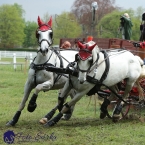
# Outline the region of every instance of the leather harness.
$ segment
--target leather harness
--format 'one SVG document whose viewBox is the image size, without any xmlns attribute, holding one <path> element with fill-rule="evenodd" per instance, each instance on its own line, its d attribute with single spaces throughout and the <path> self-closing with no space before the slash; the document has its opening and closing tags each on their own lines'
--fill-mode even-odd
<svg viewBox="0 0 145 145">
<path fill-rule="evenodd" d="M 46 62 L 42 64 L 35 64 L 34 61 L 36 57 L 35 57 L 33 61 L 30 65 L 30 68 L 35 70 L 34 79 L 35 86 L 37 86 L 36 76 L 37 72 L 37 71 L 42 70 L 47 70 L 44 68 L 54 67 L 56 66 L 50 63 L 48 63 L 54 51 L 55 53 L 58 57 L 60 61 L 60 68 L 63 68 L 64 65 L 63 64 L 62 58 L 60 57 L 58 52 L 56 51 L 58 50 L 52 50 L 52 52 L 50 56 Z M 62 75 L 58 74 L 54 82 L 54 84 L 57 82 Z"/>
</svg>

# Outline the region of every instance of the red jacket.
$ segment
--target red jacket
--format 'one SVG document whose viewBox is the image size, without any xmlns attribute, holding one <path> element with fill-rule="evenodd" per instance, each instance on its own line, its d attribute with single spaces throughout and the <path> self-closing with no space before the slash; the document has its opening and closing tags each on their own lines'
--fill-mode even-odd
<svg viewBox="0 0 145 145">
<path fill-rule="evenodd" d="M 140 44 L 140 48 L 145 48 L 145 41 L 140 43 L 138 44 Z"/>
</svg>

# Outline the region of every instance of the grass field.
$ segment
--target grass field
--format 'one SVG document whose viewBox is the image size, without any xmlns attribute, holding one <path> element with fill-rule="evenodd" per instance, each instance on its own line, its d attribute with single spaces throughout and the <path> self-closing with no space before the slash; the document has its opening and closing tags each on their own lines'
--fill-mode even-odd
<svg viewBox="0 0 145 145">
<path fill-rule="evenodd" d="M 18 70 L 14 71 L 13 66 L 7 65 L 0 65 L 0 111 L 0 144 L 4 145 L 3 136 L 5 132 L 9 131 L 13 131 L 16 136 L 14 143 L 16 144 L 29 145 L 50 145 L 48 144 L 55 145 L 145 145 L 145 123 L 143 123 L 138 120 L 132 120 L 130 119 L 121 121 L 117 123 L 113 123 L 110 119 L 106 118 L 103 120 L 99 120 L 99 106 L 97 103 L 96 114 L 95 113 L 95 103 L 93 99 L 91 101 L 88 107 L 89 98 L 85 96 L 76 104 L 75 110 L 72 117 L 69 121 L 65 121 L 61 120 L 55 127 L 45 128 L 37 122 L 56 104 L 57 100 L 57 90 L 53 91 L 45 92 L 41 92 L 38 97 L 37 103 L 38 107 L 36 109 L 32 114 L 27 111 L 27 107 L 28 101 L 26 106 L 22 112 L 21 116 L 17 124 L 13 127 L 6 127 L 5 124 L 12 119 L 17 110 L 23 96 L 24 91 L 23 90 L 25 82 L 27 78 L 27 73 L 23 67 L 22 72 L 18 67 Z"/>
</svg>

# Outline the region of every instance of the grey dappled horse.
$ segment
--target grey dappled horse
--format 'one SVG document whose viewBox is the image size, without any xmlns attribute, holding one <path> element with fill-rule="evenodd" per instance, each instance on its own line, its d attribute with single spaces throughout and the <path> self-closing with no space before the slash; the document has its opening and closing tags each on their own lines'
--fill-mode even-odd
<svg viewBox="0 0 145 145">
<path fill-rule="evenodd" d="M 106 53 L 105 51 L 100 51 L 98 47 L 97 48 L 95 44 L 91 46 L 84 45 L 79 42 L 78 43 L 80 50 L 78 54 L 76 56 L 76 63 L 75 67 L 79 72 L 78 77 L 74 76 L 70 76 L 65 85 L 60 96 L 60 97 L 65 98 L 72 87 L 76 90 L 76 94 L 72 100 L 62 106 L 62 110 L 53 118 L 45 124 L 46 127 L 55 125 L 58 122 L 65 112 L 67 112 L 70 108 L 73 105 L 92 89 L 97 91 L 99 86 L 100 88 L 102 84 L 103 84 L 113 89 L 114 86 L 118 83 L 125 79 L 126 79 L 126 86 L 125 91 L 122 97 L 122 98 L 126 98 L 128 95 L 134 84 L 140 75 L 141 73 L 143 61 L 140 60 L 130 52 L 129 51 L 120 49 L 112 50 Z M 107 106 L 109 105 L 110 101 L 111 98 L 106 98 L 101 106 L 100 111 L 101 109 L 100 118 L 103 119 L 107 114 Z M 115 109 L 113 115 L 115 119 L 120 113 L 122 104 L 120 103 Z M 58 102 L 58 107 L 60 103 L 61 102 Z"/>
<path fill-rule="evenodd" d="M 36 56 L 30 66 L 30 67 L 27 80 L 25 84 L 24 91 L 24 95 L 21 102 L 17 112 L 16 113 L 11 121 L 10 121 L 5 125 L 10 126 L 14 126 L 18 121 L 22 111 L 24 109 L 26 101 L 27 101 L 30 94 L 33 89 L 35 88 L 35 90 L 30 100 L 27 108 L 29 112 L 33 112 L 37 106 L 36 102 L 38 95 L 39 91 L 45 91 L 61 89 L 64 85 L 66 81 L 68 75 L 65 75 L 53 72 L 47 70 L 48 67 L 66 68 L 68 66 L 69 62 L 73 62 L 75 58 L 75 53 L 76 55 L 77 51 L 70 50 L 60 51 L 56 51 L 50 48 L 53 42 L 53 32 L 51 26 L 52 28 L 52 18 L 46 23 L 45 23 L 41 20 L 39 16 L 38 17 L 38 26 L 39 26 L 36 32 L 36 36 L 38 41 L 38 43 L 40 46 Z M 73 92 L 72 90 L 70 96 L 73 97 L 74 90 Z M 50 116 L 46 115 L 46 118 Z M 48 102 L 49 104 L 49 99 Z"/>
</svg>

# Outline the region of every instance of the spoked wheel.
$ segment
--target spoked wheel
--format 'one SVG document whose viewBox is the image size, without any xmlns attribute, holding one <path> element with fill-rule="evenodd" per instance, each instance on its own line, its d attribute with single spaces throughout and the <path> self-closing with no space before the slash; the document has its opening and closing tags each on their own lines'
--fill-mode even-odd
<svg viewBox="0 0 145 145">
<path fill-rule="evenodd" d="M 145 79 L 143 77 L 139 82 L 142 88 L 145 88 Z"/>
<path fill-rule="evenodd" d="M 111 102 L 107 109 L 107 117 L 111 119 L 113 118 L 112 115 L 113 117 L 113 113 L 116 106 L 119 102 L 121 100 L 113 100 L 115 101 L 111 101 Z M 123 106 L 122 111 L 121 111 L 119 120 L 126 118 L 130 108 L 130 104 L 124 103 Z"/>
</svg>

